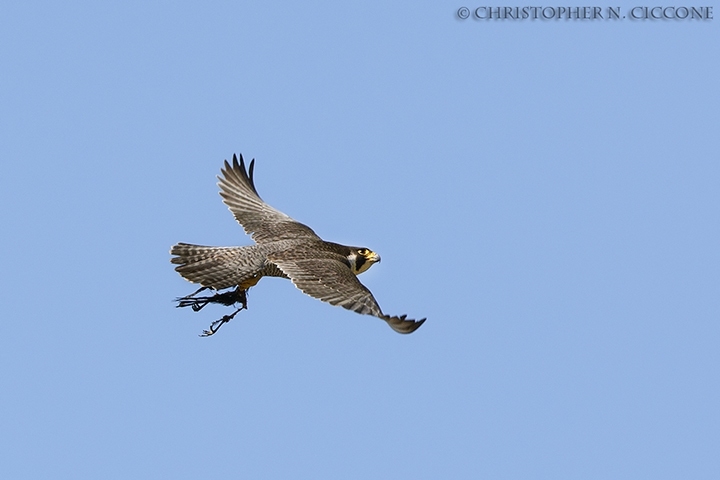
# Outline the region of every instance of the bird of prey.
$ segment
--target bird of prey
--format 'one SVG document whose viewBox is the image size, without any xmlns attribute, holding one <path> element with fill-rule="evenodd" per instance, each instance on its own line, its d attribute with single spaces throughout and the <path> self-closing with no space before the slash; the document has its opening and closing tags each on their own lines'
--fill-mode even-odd
<svg viewBox="0 0 720 480">
<path fill-rule="evenodd" d="M 372 315 L 385 321 L 395 331 L 404 334 L 412 333 L 422 325 L 426 318 L 419 320 L 408 319 L 406 315 L 392 316 L 384 314 L 371 292 L 358 280 L 357 275 L 364 272 L 380 260 L 380 256 L 368 248 L 347 246 L 322 240 L 312 229 L 270 206 L 261 199 L 254 184 L 254 158 L 247 169 L 243 158 L 233 155 L 232 165 L 225 159 L 222 177 L 218 177 L 221 197 L 239 223 L 256 243 L 248 246 L 216 247 L 178 243 L 171 248 L 172 262 L 178 266 L 174 269 L 188 281 L 199 284 L 201 288 L 192 294 L 178 299 L 178 307 L 191 307 L 196 312 L 211 302 L 229 306 L 239 303 L 240 307 L 235 312 L 212 323 L 209 330 L 205 330 L 202 336 L 212 335 L 225 323 L 229 321 L 240 311 L 247 308 L 247 290 L 256 285 L 264 275 L 290 279 L 296 287 L 311 297 L 363 314 Z M 217 292 L 210 296 L 196 296 L 206 289 Z"/>
</svg>

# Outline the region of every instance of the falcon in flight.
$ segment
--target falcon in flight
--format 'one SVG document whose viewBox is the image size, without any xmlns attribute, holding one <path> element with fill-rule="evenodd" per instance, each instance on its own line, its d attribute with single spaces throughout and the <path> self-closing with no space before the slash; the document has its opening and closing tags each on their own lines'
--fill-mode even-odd
<svg viewBox="0 0 720 480">
<path fill-rule="evenodd" d="M 223 201 L 256 244 L 248 246 L 215 247 L 178 243 L 171 248 L 172 262 L 178 266 L 174 269 L 188 281 L 199 284 L 201 288 L 192 294 L 178 299 L 178 307 L 190 307 L 197 312 L 209 303 L 218 303 L 229 306 L 237 304 L 241 305 L 235 312 L 212 323 L 209 330 L 203 331 L 203 336 L 210 336 L 247 306 L 246 292 L 265 276 L 288 278 L 305 294 L 323 301 L 363 314 L 372 315 L 385 321 L 395 331 L 404 334 L 412 333 L 422 325 L 425 319 L 417 320 L 407 319 L 407 315 L 391 316 L 383 313 L 371 292 L 358 280 L 357 275 L 367 270 L 375 263 L 380 262 L 380 256 L 367 248 L 346 246 L 322 240 L 311 228 L 295 220 L 265 203 L 258 194 L 253 181 L 254 159 L 247 170 L 241 154 L 239 159 L 234 154 L 232 165 L 225 161 L 218 184 Z M 209 296 L 197 296 L 201 292 L 209 289 L 217 293 Z"/>
</svg>

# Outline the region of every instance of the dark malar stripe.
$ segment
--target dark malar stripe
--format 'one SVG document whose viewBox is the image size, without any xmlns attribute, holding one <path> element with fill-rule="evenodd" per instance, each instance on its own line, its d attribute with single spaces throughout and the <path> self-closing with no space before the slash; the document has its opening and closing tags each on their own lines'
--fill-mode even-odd
<svg viewBox="0 0 720 480">
<path fill-rule="evenodd" d="M 365 264 L 367 260 L 366 257 L 359 255 L 357 255 L 356 258 L 356 263 L 355 267 L 358 272 L 364 264 Z"/>
</svg>

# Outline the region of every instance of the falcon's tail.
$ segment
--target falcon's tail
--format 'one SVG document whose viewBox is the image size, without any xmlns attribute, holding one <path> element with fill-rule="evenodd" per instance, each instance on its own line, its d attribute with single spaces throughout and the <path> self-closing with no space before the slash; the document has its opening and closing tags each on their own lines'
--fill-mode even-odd
<svg viewBox="0 0 720 480">
<path fill-rule="evenodd" d="M 241 247 L 215 247 L 178 243 L 171 248 L 171 263 L 178 265 L 175 269 L 182 277 L 191 282 L 218 290 L 236 286 L 254 277 L 262 269 L 265 260 L 263 255 L 257 251 L 257 245 Z"/>
</svg>

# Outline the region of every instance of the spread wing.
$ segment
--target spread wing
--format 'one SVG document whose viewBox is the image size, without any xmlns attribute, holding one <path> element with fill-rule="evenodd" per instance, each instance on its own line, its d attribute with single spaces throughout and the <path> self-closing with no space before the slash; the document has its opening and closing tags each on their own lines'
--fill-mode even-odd
<svg viewBox="0 0 720 480">
<path fill-rule="evenodd" d="M 279 240 L 305 238 L 319 239 L 312 229 L 268 205 L 260 197 L 256 190 L 253 177 L 254 165 L 254 159 L 250 162 L 249 171 L 247 171 L 241 154 L 239 163 L 235 154 L 231 166 L 226 159 L 222 172 L 223 177 L 218 177 L 221 197 L 236 219 L 257 243 L 265 243 Z"/>
<path fill-rule="evenodd" d="M 389 316 L 384 314 L 372 294 L 358 279 L 348 266 L 339 259 L 331 258 L 307 258 L 312 256 L 311 252 L 282 252 L 269 256 L 269 260 L 276 264 L 292 281 L 303 293 L 334 305 L 343 307 L 361 314 L 372 315 L 386 321 L 390 327 L 397 332 L 405 334 L 413 332 L 422 325 L 425 319 L 418 320 L 406 319 L 406 315 L 398 316 Z"/>
</svg>

